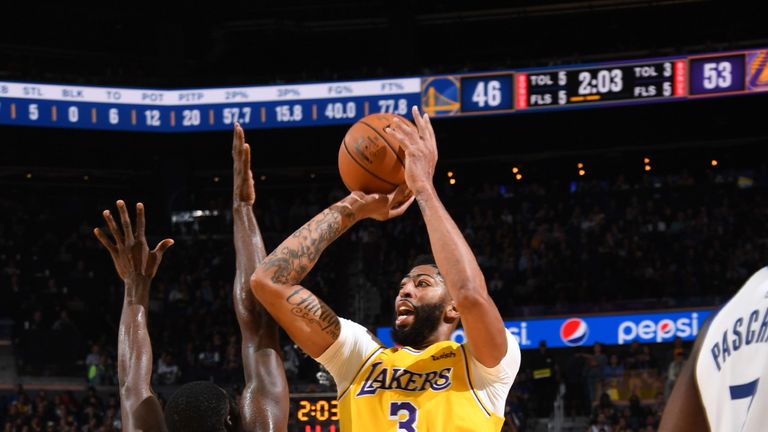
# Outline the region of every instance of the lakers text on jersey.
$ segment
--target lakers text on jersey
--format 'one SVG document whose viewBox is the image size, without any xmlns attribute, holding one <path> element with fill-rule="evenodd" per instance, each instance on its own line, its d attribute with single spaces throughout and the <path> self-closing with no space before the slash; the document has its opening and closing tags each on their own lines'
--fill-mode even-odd
<svg viewBox="0 0 768 432">
<path fill-rule="evenodd" d="M 339 408 L 342 430 L 347 432 L 358 431 L 413 431 L 426 432 L 449 431 L 500 431 L 504 419 L 494 413 L 481 400 L 471 382 L 470 362 L 465 347 L 449 340 L 432 345 L 423 351 L 416 351 L 409 348 L 377 348 L 366 360 L 350 386 L 339 395 Z"/>
</svg>

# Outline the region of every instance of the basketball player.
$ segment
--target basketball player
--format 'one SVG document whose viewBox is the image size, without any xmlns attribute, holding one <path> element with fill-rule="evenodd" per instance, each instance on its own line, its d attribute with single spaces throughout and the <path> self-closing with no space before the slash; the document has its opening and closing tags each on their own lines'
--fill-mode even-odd
<svg viewBox="0 0 768 432">
<path fill-rule="evenodd" d="M 152 350 L 147 327 L 147 307 L 150 285 L 166 249 L 174 243 L 172 239 L 164 239 L 152 252 L 148 249 L 144 231 L 144 206 L 139 202 L 136 207 L 136 229 L 134 233 L 124 201 L 117 201 L 122 227 L 121 231 L 107 209 L 103 214 L 113 238 L 114 243 L 98 228 L 93 231 L 103 245 L 109 250 L 118 273 L 125 283 L 125 296 L 119 331 L 118 348 L 118 372 L 123 426 L 126 431 L 216 432 L 231 431 L 286 431 L 288 419 L 288 397 L 287 384 L 279 352 L 278 330 L 275 322 L 254 298 L 248 286 L 248 277 L 266 254 L 259 229 L 252 211 L 255 195 L 250 166 L 250 147 L 245 143 L 242 129 L 236 124 L 233 142 L 234 178 L 233 211 L 237 271 L 234 286 L 234 305 L 242 336 L 242 354 L 245 376 L 245 384 L 239 408 L 225 390 L 210 382 L 200 381 L 187 384 L 179 388 L 168 401 L 164 414 L 150 384 L 152 369 Z"/>
<path fill-rule="evenodd" d="M 505 328 L 499 312 L 488 294 L 483 275 L 466 241 L 437 196 L 432 180 L 437 159 L 436 141 L 429 119 L 414 107 L 413 112 L 418 131 L 397 120 L 386 132 L 402 141 L 405 152 L 405 176 L 407 187 L 400 187 L 390 195 L 353 193 L 322 212 L 289 237 L 263 261 L 251 278 L 252 291 L 297 344 L 329 370 L 337 382 L 341 431 L 500 431 L 504 420 L 504 403 L 520 365 L 520 350 L 516 341 Z M 362 326 L 337 316 L 324 302 L 299 283 L 316 263 L 322 251 L 356 222 L 366 218 L 384 220 L 401 215 L 416 198 L 430 237 L 435 263 L 418 263 L 402 278 L 394 306 L 394 339 L 402 348 L 386 348 Z M 460 345 L 449 340 L 460 319 L 468 342 Z"/>
<path fill-rule="evenodd" d="M 682 370 L 668 401 L 658 431 L 713 431 L 744 432 L 765 431 L 768 425 L 768 266 L 754 274 L 738 292 L 716 314 L 702 329 L 696 341 L 691 355 Z"/>
</svg>

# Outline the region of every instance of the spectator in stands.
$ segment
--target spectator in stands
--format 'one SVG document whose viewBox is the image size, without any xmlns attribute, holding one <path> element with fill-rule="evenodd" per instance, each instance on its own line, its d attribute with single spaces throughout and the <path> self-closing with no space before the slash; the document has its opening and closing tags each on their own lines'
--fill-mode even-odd
<svg viewBox="0 0 768 432">
<path fill-rule="evenodd" d="M 98 344 L 93 344 L 91 347 L 90 353 L 86 356 L 85 363 L 87 369 L 94 365 L 96 365 L 99 363 L 100 353 L 101 350 Z"/>
<path fill-rule="evenodd" d="M 101 354 L 97 363 L 92 365 L 88 367 L 87 376 L 89 385 L 96 385 L 96 386 L 109 384 L 109 373 L 107 363 L 107 359 L 105 355 Z"/>
<path fill-rule="evenodd" d="M 156 371 L 156 383 L 162 385 L 170 385 L 177 384 L 181 375 L 181 371 L 175 361 L 171 353 L 167 351 L 165 351 L 158 360 Z"/>
<path fill-rule="evenodd" d="M 283 362 L 287 378 L 290 382 L 298 376 L 299 370 L 300 361 L 296 346 L 290 342 L 283 346 Z"/>
<path fill-rule="evenodd" d="M 587 400 L 590 405 L 595 402 L 602 383 L 604 367 L 607 361 L 606 357 L 602 352 L 602 345 L 598 342 L 593 345 L 593 354 L 584 354 L 586 359 L 584 372 L 585 384 L 585 393 Z"/>
<path fill-rule="evenodd" d="M 32 373 L 41 374 L 47 358 L 45 347 L 50 343 L 49 337 L 50 333 L 45 324 L 42 310 L 38 309 L 34 311 L 30 320 L 24 322 L 24 328 L 23 333 L 20 338 L 20 342 L 23 354 L 24 364 L 29 368 Z"/>
<path fill-rule="evenodd" d="M 638 369 L 638 357 L 641 352 L 641 346 L 638 340 L 634 340 L 630 345 L 629 350 L 627 354 L 624 358 L 625 369 L 630 370 Z"/>
<path fill-rule="evenodd" d="M 612 432 L 612 429 L 606 418 L 604 414 L 601 413 L 594 417 L 587 432 Z"/>
<path fill-rule="evenodd" d="M 608 379 L 609 378 L 617 379 L 618 378 L 622 378 L 624 375 L 624 367 L 619 361 L 618 355 L 614 353 L 615 354 L 611 354 L 609 362 L 603 368 L 603 377 Z"/>
<path fill-rule="evenodd" d="M 54 345 L 51 351 L 57 355 L 57 365 L 60 371 L 69 371 L 73 369 L 80 353 L 80 333 L 76 325 L 72 322 L 66 309 L 60 311 L 59 317 L 53 324 L 52 329 Z"/>
<path fill-rule="evenodd" d="M 221 362 L 221 356 L 219 352 L 215 350 L 212 342 L 207 342 L 204 350 L 199 353 L 198 358 L 199 365 L 203 368 L 209 371 L 213 371 L 220 366 Z"/>
<path fill-rule="evenodd" d="M 548 417 L 552 411 L 557 390 L 559 370 L 558 365 L 547 349 L 546 341 L 541 340 L 537 351 L 531 355 L 531 359 L 530 368 L 533 379 L 533 397 L 536 408 L 536 415 L 539 417 Z"/>
<path fill-rule="evenodd" d="M 684 364 L 684 358 L 682 349 L 675 351 L 674 359 L 669 365 L 667 369 L 667 374 L 664 392 L 665 399 L 668 397 L 681 371 Z"/>
<path fill-rule="evenodd" d="M 647 345 L 642 345 L 640 354 L 636 355 L 636 365 L 638 369 L 655 369 L 657 363 L 651 354 L 650 347 L 646 344 Z"/>
</svg>

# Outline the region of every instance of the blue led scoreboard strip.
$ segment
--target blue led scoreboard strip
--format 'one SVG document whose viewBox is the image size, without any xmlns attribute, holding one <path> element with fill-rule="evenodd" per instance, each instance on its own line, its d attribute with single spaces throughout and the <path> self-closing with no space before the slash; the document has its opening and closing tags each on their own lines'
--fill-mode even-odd
<svg viewBox="0 0 768 432">
<path fill-rule="evenodd" d="M 325 83 L 176 90 L 117 88 L 0 81 L 0 124 L 109 130 L 172 132 L 227 130 L 237 121 L 247 129 L 309 126 L 351 123 L 371 113 L 384 112 L 408 115 L 411 106 L 417 105 L 434 117 L 514 113 L 688 100 L 708 97 L 753 94 L 768 90 L 768 49 L 554 67 L 521 69 L 512 71 Z"/>
<path fill-rule="evenodd" d="M 348 123 L 374 112 L 408 113 L 409 107 L 419 102 L 420 78 L 400 79 L 275 86 L 181 90 L 161 90 L 93 87 L 7 82 L 0 82 L 0 123 L 33 126 L 148 131 L 161 132 L 227 130 L 237 121 L 247 128 L 268 128 Z"/>
</svg>

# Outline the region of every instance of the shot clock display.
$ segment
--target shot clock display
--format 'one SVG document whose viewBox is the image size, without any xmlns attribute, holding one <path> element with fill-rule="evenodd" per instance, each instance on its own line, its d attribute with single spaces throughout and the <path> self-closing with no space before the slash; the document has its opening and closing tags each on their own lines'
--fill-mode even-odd
<svg viewBox="0 0 768 432">
<path fill-rule="evenodd" d="M 349 124 L 371 113 L 386 112 L 407 115 L 414 104 L 434 117 L 511 113 L 677 101 L 706 97 L 757 94 L 768 91 L 768 48 L 743 51 L 610 62 L 586 65 L 572 65 L 481 73 L 306 84 L 175 90 L 96 87 L 0 81 L 0 124 L 40 127 L 55 127 L 158 132 L 187 132 L 230 129 L 236 121 L 248 129 Z"/>
<path fill-rule="evenodd" d="M 339 421 L 338 402 L 334 393 L 323 393 L 321 394 L 299 394 L 291 396 L 291 420 L 296 426 L 293 430 L 300 432 L 339 432 Z"/>
</svg>

